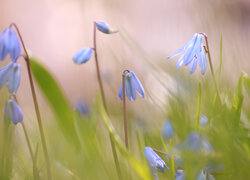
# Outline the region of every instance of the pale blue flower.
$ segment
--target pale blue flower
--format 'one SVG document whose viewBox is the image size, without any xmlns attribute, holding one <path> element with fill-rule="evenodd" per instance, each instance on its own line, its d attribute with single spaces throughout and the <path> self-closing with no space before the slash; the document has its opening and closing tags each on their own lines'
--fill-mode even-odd
<svg viewBox="0 0 250 180">
<path fill-rule="evenodd" d="M 83 101 L 82 100 L 78 100 L 76 103 L 75 108 L 76 106 L 76 109 L 80 116 L 89 115 L 89 108 L 87 104 Z"/>
<path fill-rule="evenodd" d="M 125 74 L 125 94 L 130 101 L 134 101 L 136 98 L 136 91 L 137 91 L 139 95 L 143 98 L 145 97 L 145 94 L 144 89 L 141 83 L 133 71 L 126 71 Z M 123 84 L 122 82 L 119 91 L 119 96 L 122 101 L 123 99 Z"/>
<path fill-rule="evenodd" d="M 209 173 L 205 170 L 202 169 L 199 174 L 197 178 L 197 180 L 215 180 L 214 176 Z"/>
<path fill-rule="evenodd" d="M 93 52 L 93 49 L 91 48 L 87 48 L 85 47 L 81 49 L 74 55 L 73 60 L 76 64 L 82 64 L 88 62 L 92 56 Z"/>
<path fill-rule="evenodd" d="M 15 31 L 14 30 L 10 28 L 6 28 L 2 33 L 0 36 L 0 59 L 1 61 L 5 59 L 8 54 L 10 54 L 10 58 L 14 61 L 20 56 L 21 52 L 21 50 L 20 43 Z"/>
<path fill-rule="evenodd" d="M 100 22 L 96 22 L 97 29 L 102 32 L 106 34 L 112 34 L 118 32 L 118 30 L 110 28 L 109 25 L 102 21 L 98 21 Z"/>
<path fill-rule="evenodd" d="M 168 139 L 169 139 L 174 135 L 174 131 L 171 123 L 170 120 L 166 120 L 164 123 L 164 124 L 161 130 L 162 137 L 167 140 Z"/>
<path fill-rule="evenodd" d="M 21 124 L 23 121 L 23 113 L 21 109 L 17 103 L 14 99 L 10 99 L 8 100 L 7 100 L 4 113 L 4 119 L 7 121 L 11 120 L 14 125 L 15 125 L 20 122 Z"/>
<path fill-rule="evenodd" d="M 201 73 L 204 75 L 206 71 L 207 63 L 206 53 L 203 47 L 204 37 L 202 34 L 195 33 L 192 37 L 186 44 L 171 55 L 166 58 L 169 59 L 182 53 L 183 53 L 177 62 L 176 67 L 178 68 L 183 64 L 186 66 L 190 64 L 190 71 L 191 75 L 196 69 L 197 65 L 197 62 L 201 68 Z"/>
<path fill-rule="evenodd" d="M 200 125 L 205 126 L 207 125 L 208 121 L 208 119 L 205 115 L 201 115 L 200 118 Z"/>
<path fill-rule="evenodd" d="M 176 170 L 175 175 L 175 180 L 185 180 L 186 178 L 186 174 L 185 176 L 184 170 Z"/>
<path fill-rule="evenodd" d="M 20 84 L 21 78 L 21 68 L 20 64 L 14 62 L 10 62 L 9 64 L 4 67 L 0 69 L 0 88 L 1 88 L 5 85 L 8 89 L 10 93 L 16 93 Z"/>
<path fill-rule="evenodd" d="M 157 172 L 158 171 L 164 173 L 164 172 L 165 167 L 168 171 L 169 169 L 165 163 L 160 157 L 160 155 L 159 157 L 152 148 L 148 147 L 144 147 L 144 152 L 149 168 L 151 175 L 157 180 L 159 179 Z"/>
</svg>

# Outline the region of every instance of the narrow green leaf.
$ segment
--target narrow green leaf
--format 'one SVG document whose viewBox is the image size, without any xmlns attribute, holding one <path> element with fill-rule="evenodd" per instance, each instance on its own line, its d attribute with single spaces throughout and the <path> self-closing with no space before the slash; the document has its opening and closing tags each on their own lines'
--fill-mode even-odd
<svg viewBox="0 0 250 180">
<path fill-rule="evenodd" d="M 57 121 L 58 124 L 62 132 L 68 140 L 69 142 L 73 142 L 74 143 L 78 146 L 79 145 L 79 141 L 77 137 L 74 125 L 73 116 L 70 106 L 65 96 L 57 82 L 48 70 L 36 60 L 33 58 L 31 58 L 30 61 L 33 75 L 38 85 L 45 96 L 55 114 Z"/>
<path fill-rule="evenodd" d="M 221 34 L 220 41 L 220 61 L 219 72 L 218 83 L 220 83 L 221 76 L 222 66 L 222 50 L 223 52 L 222 47 L 222 36 Z"/>
<path fill-rule="evenodd" d="M 97 98 L 97 106 L 103 121 L 110 134 L 114 141 L 117 147 L 121 153 L 129 162 L 134 169 L 141 178 L 145 180 L 150 180 L 151 178 L 151 176 L 146 166 L 139 162 L 133 155 L 128 152 L 122 142 L 122 141 L 115 131 L 115 130 L 107 114 L 104 109 L 99 95 Z"/>
<path fill-rule="evenodd" d="M 244 82 L 245 88 L 250 98 L 250 78 L 246 76 L 244 78 Z"/>
<path fill-rule="evenodd" d="M 39 171 L 37 167 L 38 152 L 38 143 L 37 143 L 34 156 L 33 169 L 33 179 L 36 180 L 40 179 L 39 176 Z"/>
<path fill-rule="evenodd" d="M 242 72 L 239 79 L 237 83 L 236 89 L 234 94 L 234 98 L 233 107 L 236 111 L 238 113 L 242 112 L 241 111 L 242 106 L 244 98 L 243 92 L 244 78 L 245 74 Z"/>
<path fill-rule="evenodd" d="M 196 115 L 195 126 L 195 130 L 198 130 L 199 126 L 200 113 L 201 99 L 201 84 L 199 81 L 198 92 L 198 97 L 196 111 Z"/>
</svg>

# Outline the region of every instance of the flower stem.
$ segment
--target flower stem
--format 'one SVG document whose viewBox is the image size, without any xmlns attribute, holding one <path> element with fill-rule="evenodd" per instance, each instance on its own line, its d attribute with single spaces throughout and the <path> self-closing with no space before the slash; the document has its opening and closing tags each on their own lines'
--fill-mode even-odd
<svg viewBox="0 0 250 180">
<path fill-rule="evenodd" d="M 128 138 L 127 130 L 127 126 L 126 111 L 126 103 L 125 88 L 125 73 L 129 71 L 127 70 L 125 70 L 122 75 L 122 79 L 123 89 L 122 88 L 123 92 L 123 109 L 124 125 L 124 132 L 125 140 L 126 148 L 129 149 Z"/>
<path fill-rule="evenodd" d="M 32 95 L 35 109 L 38 123 L 39 127 L 39 131 L 40 133 L 43 150 L 45 158 L 46 163 L 47 175 L 48 180 L 51 180 L 51 178 L 50 164 L 47 147 L 44 132 L 42 122 L 38 105 L 38 103 L 35 90 L 33 81 L 31 68 L 30 63 L 29 55 L 28 54 L 25 46 L 20 32 L 16 24 L 14 23 L 12 23 L 9 27 L 14 26 L 17 32 L 23 47 L 25 54 L 24 58 L 26 62 L 28 73 Z"/>
<path fill-rule="evenodd" d="M 100 72 L 99 64 L 98 61 L 96 39 L 96 22 L 94 22 L 94 27 L 93 40 L 94 46 L 93 51 L 94 49 L 95 59 L 96 65 L 97 75 L 99 86 L 101 92 L 101 96 L 104 108 L 108 115 L 109 115 L 108 109 L 107 108 L 105 96 L 104 91 L 102 80 Z M 119 179 L 122 179 L 120 166 L 119 163 L 117 154 L 115 146 L 114 141 L 112 138 L 111 134 L 109 133 L 110 140 L 111 144 L 112 151 L 115 163 L 117 172 Z"/>
<path fill-rule="evenodd" d="M 168 154 L 167 153 L 157 149 L 151 147 L 155 152 L 168 156 Z"/>
<path fill-rule="evenodd" d="M 222 106 L 222 103 L 219 91 L 216 80 L 215 76 L 212 62 L 209 48 L 207 35 L 204 33 L 199 33 L 202 34 L 204 37 L 206 42 L 206 46 L 205 50 L 208 56 L 210 68 L 212 75 L 213 79 L 217 94 L 218 98 L 219 101 Z"/>
</svg>

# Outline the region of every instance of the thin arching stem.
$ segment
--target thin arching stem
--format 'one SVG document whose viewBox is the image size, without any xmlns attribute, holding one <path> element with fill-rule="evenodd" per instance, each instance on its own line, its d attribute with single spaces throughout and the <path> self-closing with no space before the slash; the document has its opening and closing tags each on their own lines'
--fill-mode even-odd
<svg viewBox="0 0 250 180">
<path fill-rule="evenodd" d="M 127 70 L 125 70 L 122 75 L 122 82 L 123 88 L 122 87 L 123 98 L 123 109 L 124 125 L 124 133 L 126 148 L 129 149 L 128 136 L 127 130 L 127 126 L 126 111 L 126 103 L 125 88 L 125 76 L 127 72 L 130 72 Z"/>
<path fill-rule="evenodd" d="M 94 48 L 93 48 L 95 56 L 96 68 L 98 81 L 101 93 L 101 96 L 104 108 L 108 115 L 109 115 L 109 113 L 106 102 L 104 91 L 102 80 L 100 72 L 99 64 L 98 60 L 97 51 L 96 34 L 96 22 L 94 22 L 93 36 L 93 40 Z M 120 167 L 116 150 L 115 146 L 114 141 L 112 138 L 111 134 L 109 133 L 111 145 L 113 155 L 116 167 L 117 172 L 119 179 L 122 179 L 121 171 Z"/>
<path fill-rule="evenodd" d="M 207 35 L 205 33 L 201 32 L 200 34 L 204 36 L 206 43 L 205 50 L 208 56 L 210 68 L 212 75 L 212 76 L 216 90 L 218 98 L 219 101 L 222 106 L 222 104 L 221 97 L 219 91 L 216 80 L 214 71 L 211 57 L 210 53 L 210 49 L 209 48 Z"/>
<path fill-rule="evenodd" d="M 11 27 L 13 26 L 16 30 L 18 34 L 20 40 L 22 44 L 25 54 L 25 56 L 23 56 L 26 62 L 30 84 L 33 100 L 35 109 L 38 122 L 42 145 L 45 158 L 46 163 L 47 175 L 48 180 L 52 179 L 51 178 L 50 164 L 49 157 L 48 153 L 47 146 L 44 133 L 42 122 L 39 108 L 36 94 L 33 81 L 32 73 L 30 63 L 30 59 L 25 46 L 23 39 L 19 30 L 16 24 L 14 23 L 13 23 L 9 26 Z"/>
</svg>

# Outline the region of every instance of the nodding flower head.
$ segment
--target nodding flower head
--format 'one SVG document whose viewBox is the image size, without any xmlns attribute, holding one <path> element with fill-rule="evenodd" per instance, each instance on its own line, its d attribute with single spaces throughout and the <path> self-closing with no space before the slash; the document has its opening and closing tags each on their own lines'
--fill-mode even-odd
<svg viewBox="0 0 250 180">
<path fill-rule="evenodd" d="M 125 94 L 130 101 L 134 101 L 136 98 L 136 91 L 137 91 L 139 95 L 143 98 L 145 97 L 145 94 L 144 89 L 141 83 L 133 71 L 125 71 L 123 75 L 124 76 L 125 90 Z M 123 100 L 123 82 L 122 82 L 120 87 L 119 94 L 120 99 Z"/>
<path fill-rule="evenodd" d="M 163 126 L 161 131 L 162 137 L 166 140 L 170 139 L 174 134 L 173 126 L 172 125 L 170 121 L 171 120 L 166 120 Z"/>
<path fill-rule="evenodd" d="M 9 64 L 4 67 L 0 69 L 0 88 L 2 88 L 4 84 L 7 87 L 10 93 L 16 93 L 20 84 L 21 78 L 21 68 L 20 64 L 14 62 L 10 62 Z"/>
<path fill-rule="evenodd" d="M 17 103 L 14 99 L 10 99 L 8 100 L 7 100 L 4 113 L 4 119 L 7 121 L 11 120 L 14 125 L 15 125 L 19 122 L 22 123 L 23 121 L 23 113 L 21 109 Z"/>
<path fill-rule="evenodd" d="M 74 55 L 73 60 L 76 64 L 82 64 L 88 62 L 92 56 L 93 52 L 93 49 L 91 48 L 87 48 L 85 47 L 81 49 Z"/>
<path fill-rule="evenodd" d="M 165 163 L 160 157 L 160 155 L 159 157 L 152 148 L 148 147 L 144 147 L 144 152 L 149 168 L 151 175 L 156 179 L 158 179 L 158 176 L 157 171 L 164 173 L 164 170 L 165 168 L 169 170 L 169 169 Z"/>
<path fill-rule="evenodd" d="M 198 63 L 201 68 L 201 73 L 204 75 L 206 71 L 207 63 L 206 53 L 203 47 L 204 40 L 204 36 L 201 34 L 195 33 L 189 41 L 183 46 L 171 55 L 166 58 L 169 59 L 182 53 L 183 53 L 177 62 L 176 67 L 177 68 L 178 68 L 183 64 L 186 66 L 190 64 L 190 73 L 192 74 L 196 70 L 197 64 Z"/>
<path fill-rule="evenodd" d="M 10 54 L 10 58 L 14 61 L 20 56 L 21 52 L 21 50 L 20 43 L 15 31 L 14 30 L 10 28 L 6 28 L 2 33 L 0 36 L 0 60 L 2 61 L 6 58 L 7 54 Z"/>
<path fill-rule="evenodd" d="M 109 25 L 102 21 L 98 21 L 100 22 L 96 22 L 97 29 L 102 32 L 106 34 L 111 34 L 119 32 L 118 31 L 118 30 L 110 28 Z"/>
</svg>

